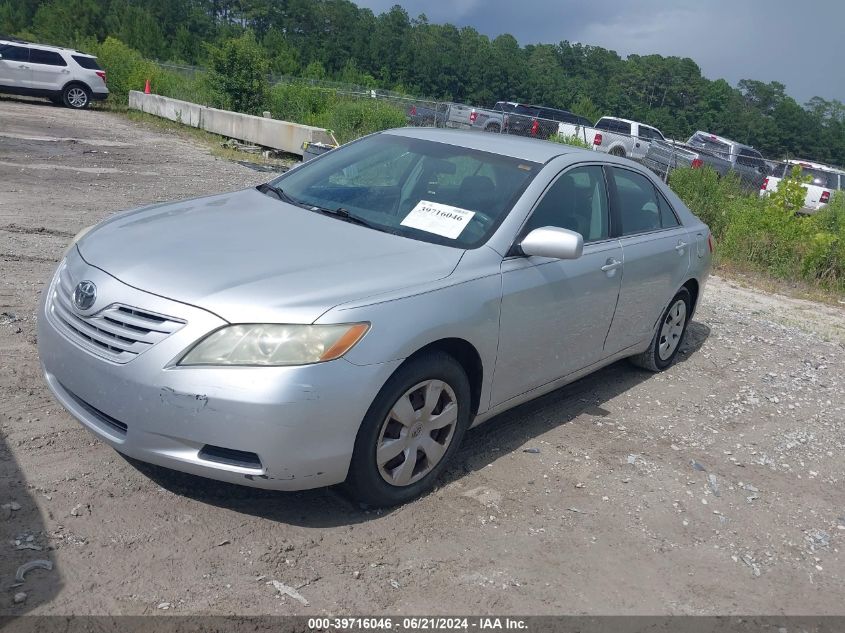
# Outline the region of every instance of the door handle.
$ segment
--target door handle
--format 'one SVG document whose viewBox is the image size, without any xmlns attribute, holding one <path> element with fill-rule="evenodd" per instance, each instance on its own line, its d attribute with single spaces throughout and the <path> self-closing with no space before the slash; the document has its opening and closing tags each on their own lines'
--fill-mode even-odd
<svg viewBox="0 0 845 633">
<path fill-rule="evenodd" d="M 613 258 L 609 258 L 606 263 L 606 264 L 601 267 L 601 270 L 605 272 L 609 272 L 614 270 L 619 267 L 622 266 L 622 262 Z"/>
<path fill-rule="evenodd" d="M 679 241 L 677 245 L 675 246 L 675 250 L 679 252 L 682 252 L 688 245 L 687 243 L 683 241 Z"/>
</svg>

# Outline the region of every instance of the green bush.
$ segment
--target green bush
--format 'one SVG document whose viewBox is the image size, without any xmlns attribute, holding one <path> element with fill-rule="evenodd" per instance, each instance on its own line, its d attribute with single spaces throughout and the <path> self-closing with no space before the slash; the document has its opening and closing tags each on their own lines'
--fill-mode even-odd
<svg viewBox="0 0 845 633">
<path fill-rule="evenodd" d="M 571 135 L 564 135 L 557 134 L 550 136 L 548 140 L 558 143 L 586 149 L 591 149 L 591 145 L 579 136 Z"/>
<path fill-rule="evenodd" d="M 840 192 L 835 195 L 831 203 L 813 215 L 807 216 L 795 214 L 802 207 L 806 192 L 797 171 L 780 181 L 777 192 L 762 197 L 755 193 L 743 193 L 736 176 L 721 178 L 710 168 L 675 170 L 670 177 L 670 185 L 692 211 L 710 226 L 716 240 L 718 261 L 758 271 L 780 279 L 806 282 L 840 292 L 845 291 L 845 196 Z"/>
<path fill-rule="evenodd" d="M 80 48 L 89 53 L 96 55 L 100 64 L 107 73 L 107 84 L 110 91 L 110 99 L 120 104 L 126 104 L 129 90 L 143 90 L 147 78 L 155 82 L 161 74 L 159 67 L 154 63 L 146 59 L 137 51 L 131 48 L 118 39 L 108 36 L 101 44 L 91 40 L 80 43 Z"/>
<path fill-rule="evenodd" d="M 304 84 L 281 84 L 272 88 L 270 96 L 270 110 L 275 118 L 330 129 L 341 144 L 377 131 L 406 125 L 406 116 L 403 108 L 384 101 L 363 97 L 348 97 Z"/>
<path fill-rule="evenodd" d="M 264 48 L 257 42 L 252 32 L 247 30 L 241 37 L 226 40 L 221 47 L 209 46 L 210 66 L 207 76 L 207 86 L 214 99 L 214 104 L 221 108 L 249 114 L 260 114 L 267 104 L 269 89 L 268 77 L 269 65 Z"/>
</svg>

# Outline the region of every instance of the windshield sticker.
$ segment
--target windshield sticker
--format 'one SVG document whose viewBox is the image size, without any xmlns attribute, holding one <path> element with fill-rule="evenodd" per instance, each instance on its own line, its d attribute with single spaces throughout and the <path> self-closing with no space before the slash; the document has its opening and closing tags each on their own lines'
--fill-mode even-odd
<svg viewBox="0 0 845 633">
<path fill-rule="evenodd" d="M 406 226 L 438 235 L 452 239 L 456 239 L 466 227 L 475 214 L 475 212 L 447 205 L 429 201 L 421 200 L 401 222 L 401 226 Z"/>
</svg>

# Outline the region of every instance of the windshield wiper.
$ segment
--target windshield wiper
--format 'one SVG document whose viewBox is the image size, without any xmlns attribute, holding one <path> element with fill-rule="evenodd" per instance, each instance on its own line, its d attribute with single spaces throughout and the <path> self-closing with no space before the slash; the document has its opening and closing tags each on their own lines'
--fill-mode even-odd
<svg viewBox="0 0 845 633">
<path fill-rule="evenodd" d="M 256 187 L 257 190 L 266 194 L 269 192 L 275 195 L 282 201 L 299 206 L 303 206 L 302 203 L 296 200 L 287 194 L 280 188 L 268 183 L 262 183 Z"/>
<path fill-rule="evenodd" d="M 372 229 L 386 232 L 390 232 L 386 227 L 371 223 L 364 219 L 350 213 L 347 209 L 340 207 L 333 209 L 311 205 L 311 209 L 327 215 L 334 216 L 347 222 L 367 227 Z"/>
</svg>

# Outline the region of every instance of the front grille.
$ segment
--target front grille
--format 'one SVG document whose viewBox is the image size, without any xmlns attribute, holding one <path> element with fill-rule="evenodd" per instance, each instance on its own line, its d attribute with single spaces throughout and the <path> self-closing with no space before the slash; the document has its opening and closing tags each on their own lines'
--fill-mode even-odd
<svg viewBox="0 0 845 633">
<path fill-rule="evenodd" d="M 262 466 L 259 458 L 256 453 L 209 445 L 205 445 L 198 454 L 199 458 L 208 461 L 247 468 L 260 469 Z"/>
<path fill-rule="evenodd" d="M 73 306 L 72 300 L 74 285 L 66 266 L 62 266 L 48 303 L 48 308 L 55 324 L 65 336 L 89 352 L 117 363 L 127 363 L 183 326 L 185 322 L 174 318 L 115 303 L 90 316 L 80 315 Z"/>
<path fill-rule="evenodd" d="M 84 400 L 80 398 L 75 394 L 62 385 L 61 385 L 64 390 L 72 399 L 76 403 L 96 419 L 124 436 L 129 428 L 126 424 L 114 418 L 94 407 Z"/>
</svg>

